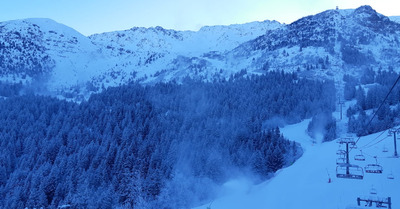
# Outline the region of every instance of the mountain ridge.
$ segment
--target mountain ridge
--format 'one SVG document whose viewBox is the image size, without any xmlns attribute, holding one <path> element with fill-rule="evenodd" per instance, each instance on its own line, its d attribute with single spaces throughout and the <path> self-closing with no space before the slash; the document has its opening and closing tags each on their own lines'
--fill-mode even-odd
<svg viewBox="0 0 400 209">
<path fill-rule="evenodd" d="M 29 19 L 4 22 L 0 23 L 0 49 L 3 55 L 0 60 L 1 81 L 29 83 L 38 78 L 45 78 L 46 88 L 58 96 L 73 92 L 86 96 L 109 86 L 117 86 L 133 81 L 149 83 L 182 79 L 187 76 L 203 80 L 224 79 L 243 70 L 251 74 L 257 74 L 272 70 L 296 71 L 302 76 L 311 78 L 340 80 L 341 76 L 347 73 L 355 75 L 360 74 L 364 68 L 399 70 L 397 66 L 400 62 L 400 25 L 389 18 L 378 13 L 369 6 L 363 6 L 356 9 L 336 10 L 329 10 L 313 15 L 307 16 L 287 25 L 272 21 L 255 22 L 225 26 L 206 26 L 197 31 L 178 31 L 156 27 L 147 28 L 135 27 L 127 30 L 110 32 L 85 36 L 73 29 L 48 19 Z M 25 47 L 28 43 L 36 50 Z M 5 27 L 11 23 L 16 27 Z"/>
</svg>

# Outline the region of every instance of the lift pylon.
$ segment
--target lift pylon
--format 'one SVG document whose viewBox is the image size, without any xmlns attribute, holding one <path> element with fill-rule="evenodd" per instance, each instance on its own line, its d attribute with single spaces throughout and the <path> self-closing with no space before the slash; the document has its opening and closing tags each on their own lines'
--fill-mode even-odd
<svg viewBox="0 0 400 209">
<path fill-rule="evenodd" d="M 397 129 L 393 129 L 389 130 L 389 133 L 392 133 L 394 138 L 394 157 L 398 157 L 397 148 L 396 135 L 399 131 L 400 133 L 400 129 L 399 128 Z"/>
<path fill-rule="evenodd" d="M 344 137 L 346 138 L 341 138 L 338 142 L 340 145 L 344 144 L 346 145 L 345 156 L 345 163 L 340 163 L 336 168 L 336 174 L 337 178 L 341 178 L 358 179 L 363 179 L 364 175 L 363 169 L 359 166 L 350 164 L 349 157 L 349 146 L 355 146 L 355 142 L 353 138 L 349 137 Z"/>
</svg>

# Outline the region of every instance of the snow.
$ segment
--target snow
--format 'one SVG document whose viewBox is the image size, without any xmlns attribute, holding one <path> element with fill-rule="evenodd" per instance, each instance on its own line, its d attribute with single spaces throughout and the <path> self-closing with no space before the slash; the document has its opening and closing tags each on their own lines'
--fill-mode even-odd
<svg viewBox="0 0 400 209">
<path fill-rule="evenodd" d="M 400 16 L 389 16 L 389 19 L 392 21 L 400 24 Z"/>
<path fill-rule="evenodd" d="M 242 43 L 253 39 L 263 34 L 268 30 L 279 28 L 283 25 L 275 21 L 254 22 L 240 25 L 203 27 L 200 31 L 177 31 L 164 29 L 160 27 L 150 28 L 133 28 L 129 30 L 98 34 L 87 37 L 69 27 L 46 18 L 31 18 L 27 19 L 10 21 L 0 23 L 1 33 L 12 32 L 16 31 L 29 39 L 35 38 L 32 42 L 44 48 L 40 56 L 49 56 L 54 62 L 54 67 L 46 84 L 47 89 L 57 95 L 61 92 L 85 92 L 86 85 L 90 82 L 98 88 L 122 85 L 133 79 L 141 80 L 145 83 L 158 82 L 162 80 L 166 81 L 185 76 L 192 73 L 208 79 L 222 68 L 223 64 L 221 60 L 212 58 L 213 52 L 218 56 L 226 50 L 231 50 Z M 2 76 L 2 80 L 17 82 L 22 79 L 17 76 Z M 23 83 L 29 82 L 29 78 L 24 78 Z M 207 52 L 211 52 L 211 58 L 206 56 Z M 207 63 L 204 67 L 200 62 Z M 202 69 L 196 69 L 197 64 Z M 10 42 L 4 41 L 6 46 Z M 17 52 L 10 55 L 17 56 Z M 232 73 L 225 73 L 227 77 Z M 135 79 L 132 74 L 136 75 Z"/>
<path fill-rule="evenodd" d="M 99 34 L 95 34 L 89 37 L 96 45 L 112 46 L 116 48 L 123 48 L 132 51 L 142 51 L 149 52 L 153 51 L 162 52 L 167 51 L 181 55 L 190 56 L 200 56 L 205 53 L 212 51 L 224 51 L 231 50 L 240 44 L 253 39 L 264 34 L 268 30 L 273 30 L 282 27 L 282 24 L 275 21 L 265 21 L 263 22 L 253 22 L 244 24 L 224 26 L 208 26 L 202 27 L 198 32 L 190 31 L 177 31 L 165 29 L 160 27 L 150 28 L 133 28 L 129 30 L 111 32 Z"/>
<path fill-rule="evenodd" d="M 219 197 L 211 203 L 206 204 L 194 209 L 240 209 L 247 208 L 256 209 L 260 208 L 287 209 L 339 209 L 362 208 L 357 206 L 357 197 L 385 198 L 392 197 L 392 209 L 400 208 L 400 158 L 393 158 L 393 137 L 388 137 L 386 132 L 381 132 L 360 138 L 358 145 L 359 148 L 363 148 L 363 153 L 366 158 L 365 162 L 353 160 L 355 155 L 361 153 L 357 150 L 350 151 L 350 162 L 364 168 L 367 164 L 375 163 L 373 156 L 377 156 L 378 161 L 383 167 L 383 174 L 377 174 L 364 173 L 364 180 L 358 180 L 337 178 L 335 174 L 336 170 L 336 152 L 339 146 L 336 139 L 331 142 L 321 143 L 318 139 L 315 144 L 305 131 L 310 120 L 305 120 L 300 123 L 284 127 L 281 130 L 285 137 L 300 143 L 304 150 L 304 155 L 292 165 L 280 170 L 270 179 L 260 184 L 256 185 L 246 178 L 234 179 L 224 184 L 221 189 L 221 193 Z M 347 118 L 344 117 L 343 121 L 338 121 L 338 125 L 341 129 L 345 128 Z M 372 187 L 377 191 L 376 195 L 369 194 Z M 341 137 L 347 137 L 346 131 L 341 131 Z M 389 152 L 381 152 L 384 146 L 388 148 Z M 394 179 L 387 179 L 388 174 L 393 174 Z M 335 113 L 334 116 L 338 117 L 340 113 Z M 328 184 L 329 176 L 332 182 Z"/>
<path fill-rule="evenodd" d="M 38 54 L 32 54 L 33 60 L 48 56 L 54 61 L 54 68 L 46 83 L 47 89 L 54 94 L 61 95 L 66 92 L 73 92 L 77 94 L 90 93 L 86 86 L 93 86 L 94 92 L 101 91 L 102 87 L 116 86 L 127 83 L 132 80 L 137 80 L 143 83 L 153 83 L 162 81 L 179 80 L 187 76 L 210 81 L 216 79 L 225 78 L 244 69 L 250 74 L 263 74 L 265 65 L 270 70 L 284 70 L 288 72 L 295 72 L 300 69 L 299 77 L 323 79 L 333 79 L 339 83 L 344 74 L 358 75 L 364 67 L 362 62 L 355 65 L 344 62 L 342 48 L 341 39 L 352 42 L 356 39 L 356 48 L 372 60 L 368 67 L 375 69 L 393 67 L 396 72 L 400 71 L 396 64 L 399 53 L 397 39 L 399 33 L 397 28 L 393 28 L 397 33 L 377 33 L 359 22 L 367 13 L 363 12 L 359 18 L 354 9 L 329 10 L 329 11 L 303 18 L 299 22 L 306 27 L 297 27 L 281 24 L 275 21 L 267 21 L 225 26 L 206 26 L 197 31 L 177 31 L 165 29 L 160 27 L 146 28 L 135 27 L 129 30 L 95 34 L 88 37 L 69 27 L 49 19 L 36 18 L 4 22 L 0 23 L 0 33 L 17 32 L 39 46 L 47 49 Z M 295 30 L 297 34 L 302 34 L 311 41 L 320 40 L 326 42 L 325 44 L 300 48 L 300 46 L 305 40 L 296 35 L 288 39 L 280 38 L 289 35 L 291 30 Z M 29 83 L 33 78 L 13 74 L 3 76 L 0 80 L 4 81 Z M 257 50 L 250 47 L 257 38 L 269 34 L 255 43 L 260 44 L 270 44 L 279 47 L 272 50 Z M 20 53 L 14 48 L 6 58 L 18 63 Z M 336 31 L 328 40 L 319 32 L 331 30 Z M 326 70 L 319 64 L 319 60 L 328 58 L 329 63 Z M 11 43 L 5 34 L 0 40 L 7 46 Z M 365 39 L 371 41 L 365 44 L 359 43 L 358 39 Z M 19 39 L 14 37 L 19 46 L 23 45 Z M 295 41 L 293 45 L 284 43 L 291 40 Z M 366 35 L 365 37 L 357 35 L 357 31 Z M 389 17 L 394 20 L 399 17 Z M 309 70 L 312 65 L 313 69 Z"/>
</svg>

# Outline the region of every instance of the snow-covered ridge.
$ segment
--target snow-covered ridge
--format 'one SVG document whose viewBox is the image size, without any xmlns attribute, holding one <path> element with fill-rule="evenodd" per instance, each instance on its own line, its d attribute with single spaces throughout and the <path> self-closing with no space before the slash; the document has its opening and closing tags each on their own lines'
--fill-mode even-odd
<svg viewBox="0 0 400 209">
<path fill-rule="evenodd" d="M 194 68 L 204 62 L 199 57 L 204 56 L 218 57 L 220 53 L 230 50 L 245 42 L 264 34 L 267 30 L 271 30 L 281 27 L 280 23 L 273 21 L 255 22 L 241 25 L 223 26 L 212 26 L 204 27 L 197 32 L 168 30 L 161 27 L 149 28 L 133 28 L 129 30 L 98 34 L 87 37 L 73 29 L 49 19 L 42 19 L 38 18 L 9 21 L 0 23 L 0 47 L 3 51 L 0 68 L 2 75 L 2 80 L 27 83 L 39 77 L 47 79 L 47 87 L 52 91 L 60 92 L 74 90 L 85 89 L 89 83 L 96 88 L 119 85 L 135 79 L 155 80 L 155 74 L 161 74 L 169 69 L 178 65 L 185 65 L 189 63 Z"/>
<path fill-rule="evenodd" d="M 165 29 L 161 27 L 141 28 L 136 27 L 128 30 L 96 34 L 87 37 L 68 27 L 48 19 L 31 19 L 11 21 L 0 23 L 0 46 L 1 54 L 0 65 L 1 79 L 13 82 L 37 80 L 37 77 L 46 78 L 48 89 L 58 95 L 68 92 L 83 94 L 99 91 L 107 86 L 116 86 L 135 80 L 147 83 L 182 79 L 186 76 L 195 77 L 203 80 L 224 79 L 244 69 L 249 73 L 261 73 L 268 70 L 298 71 L 301 76 L 321 78 L 338 79 L 345 73 L 356 74 L 364 68 L 400 70 L 400 25 L 379 14 L 368 5 L 356 9 L 340 10 L 330 10 L 302 18 L 286 26 L 275 21 L 256 22 L 225 26 L 206 26 L 197 31 L 178 31 Z"/>
<path fill-rule="evenodd" d="M 390 67 L 395 68 L 400 59 L 396 57 L 399 53 L 400 41 L 400 29 L 399 25 L 391 21 L 386 17 L 378 13 L 369 6 L 363 6 L 354 10 L 330 10 L 314 15 L 302 18 L 282 28 L 268 32 L 264 35 L 243 44 L 239 47 L 231 52 L 230 56 L 237 60 L 236 64 L 244 68 L 246 64 L 248 69 L 258 70 L 262 65 L 264 70 L 284 70 L 304 72 L 307 76 L 314 75 L 318 77 L 332 77 L 333 74 L 342 75 L 345 73 L 356 74 L 360 70 L 367 67 L 386 69 Z M 253 61 L 245 63 L 243 60 L 251 60 Z"/>
<path fill-rule="evenodd" d="M 116 49 L 129 53 L 135 51 L 168 51 L 172 53 L 189 54 L 198 56 L 209 51 L 224 51 L 231 50 L 240 44 L 264 34 L 269 30 L 273 30 L 282 26 L 281 24 L 275 21 L 265 21 L 263 22 L 254 22 L 240 25 L 220 26 L 208 26 L 202 27 L 198 32 L 190 31 L 179 31 L 164 29 L 161 27 L 141 28 L 136 27 L 129 30 L 112 32 L 93 35 L 89 37 L 94 43 L 104 46 L 108 49 Z"/>
</svg>

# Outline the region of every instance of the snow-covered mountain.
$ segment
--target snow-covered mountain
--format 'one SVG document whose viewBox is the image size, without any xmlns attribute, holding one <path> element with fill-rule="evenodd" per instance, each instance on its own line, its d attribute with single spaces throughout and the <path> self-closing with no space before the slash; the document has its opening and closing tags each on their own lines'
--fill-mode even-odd
<svg viewBox="0 0 400 209">
<path fill-rule="evenodd" d="M 239 25 L 202 27 L 198 32 L 168 30 L 160 27 L 150 28 L 133 28 L 129 30 L 97 34 L 87 37 L 68 27 L 48 19 L 31 19 L 10 21 L 0 23 L 0 68 L 1 80 L 26 83 L 36 80 L 46 83 L 47 88 L 58 95 L 70 92 L 81 94 L 99 91 L 104 87 L 120 85 L 135 80 L 148 83 L 161 81 L 178 80 L 188 76 L 206 80 L 225 78 L 244 69 L 249 73 L 261 73 L 266 70 L 298 71 L 301 76 L 338 79 L 345 73 L 356 74 L 366 67 L 371 67 L 376 70 L 392 68 L 398 71 L 400 59 L 400 24 L 385 16 L 379 14 L 368 5 L 352 10 L 330 10 L 314 15 L 302 18 L 292 24 L 284 25 L 274 21 L 255 22 Z"/>
<path fill-rule="evenodd" d="M 284 26 L 275 21 L 265 21 L 263 22 L 254 22 L 240 25 L 220 26 L 209 26 L 201 28 L 198 32 L 190 31 L 178 31 L 163 29 L 162 27 L 148 28 L 133 28 L 129 30 L 98 34 L 93 35 L 89 37 L 95 45 L 101 48 L 103 55 L 108 57 L 109 62 L 114 64 L 102 76 L 94 79 L 92 83 L 96 86 L 104 83 L 104 79 L 109 80 L 111 83 L 116 81 L 124 83 L 133 78 L 132 72 L 139 79 L 149 82 L 161 80 L 170 80 L 174 78 L 188 76 L 203 76 L 208 79 L 216 70 L 216 65 L 206 60 L 209 59 L 219 61 L 224 60 L 224 54 L 245 42 L 264 34 L 269 30 L 273 30 Z M 119 77 L 114 75 L 124 75 Z"/>
<path fill-rule="evenodd" d="M 240 25 L 220 26 L 210 26 L 202 27 L 198 32 L 190 31 L 179 31 L 164 29 L 162 27 L 148 28 L 140 28 L 136 27 L 129 30 L 112 32 L 93 35 L 89 37 L 94 42 L 114 52 L 119 55 L 136 52 L 146 52 L 153 51 L 174 53 L 189 56 L 200 56 L 205 53 L 212 51 L 216 51 L 223 52 L 231 50 L 243 43 L 264 34 L 268 30 L 272 30 L 283 26 L 275 21 L 265 21 L 263 22 L 254 22 Z"/>
<path fill-rule="evenodd" d="M 87 64 L 94 58 L 99 57 L 98 49 L 89 39 L 73 29 L 49 19 L 27 19 L 4 22 L 0 23 L 0 72 L 2 80 L 27 83 L 33 80 L 42 81 L 48 81 L 49 86 L 54 86 L 68 84 L 72 84 L 70 79 L 74 77 L 76 83 L 80 80 L 90 79 L 93 73 L 87 71 Z"/>
<path fill-rule="evenodd" d="M 86 37 L 71 28 L 48 19 L 27 19 L 4 22 L 0 23 L 0 72 L 2 81 L 29 83 L 37 80 L 41 82 L 45 81 L 49 90 L 61 94 L 65 92 L 74 92 L 84 90 L 96 91 L 101 87 L 120 85 L 135 79 L 146 81 L 154 80 L 161 76 L 162 72 L 179 67 L 184 63 L 190 63 L 190 68 L 198 68 L 204 64 L 204 60 L 198 58 L 203 56 L 222 59 L 220 54 L 233 49 L 242 43 L 253 39 L 263 34 L 267 31 L 282 27 L 280 23 L 274 21 L 254 22 L 241 25 L 202 27 L 199 32 L 166 30 L 160 27 L 150 28 L 133 28 L 129 30 L 98 34 Z"/>
<path fill-rule="evenodd" d="M 255 70 L 260 69 L 260 65 L 266 70 L 295 70 L 303 72 L 307 74 L 314 74 L 331 77 L 335 74 L 339 74 L 348 73 L 352 74 L 366 67 L 371 67 L 376 70 L 380 68 L 386 69 L 389 67 L 396 68 L 400 61 L 399 57 L 400 37 L 400 24 L 390 21 L 390 19 L 378 13 L 369 6 L 364 6 L 354 10 L 329 10 L 316 15 L 305 17 L 291 24 L 279 29 L 267 32 L 266 34 L 244 44 L 234 50 L 230 54 L 232 60 L 237 60 L 235 64 Z M 244 60 L 251 61 L 246 63 Z"/>
</svg>

